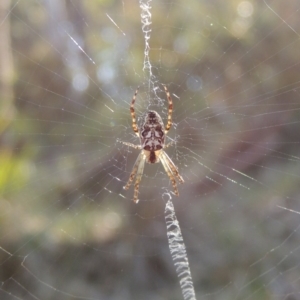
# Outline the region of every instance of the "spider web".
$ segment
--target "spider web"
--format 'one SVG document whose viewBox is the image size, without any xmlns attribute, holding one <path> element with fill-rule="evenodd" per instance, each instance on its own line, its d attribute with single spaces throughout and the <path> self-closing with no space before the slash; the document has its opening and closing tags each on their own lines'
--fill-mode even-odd
<svg viewBox="0 0 300 300">
<path fill-rule="evenodd" d="M 197 299 L 300 299 L 300 271 L 299 160 L 299 79 L 300 7 L 298 1 L 150 1 L 133 2 L 38 0 L 4 1 L 0 5 L 0 72 L 1 76 L 0 115 L 0 229 L 0 299 L 181 299 L 180 286 L 169 250 L 165 220 L 165 205 L 172 199 L 185 244 Z M 135 106 L 138 117 L 147 109 L 154 109 L 167 121 L 167 101 L 162 84 L 166 84 L 174 103 L 173 124 L 167 139 L 174 144 L 166 150 L 178 168 L 185 181 L 179 188 L 180 197 L 174 196 L 171 183 L 160 164 L 146 165 L 140 187 L 139 205 L 132 204 L 133 189 L 123 190 L 139 151 L 118 142 L 140 143 L 131 128 L 129 105 L 136 88 L 140 86 Z M 141 23 L 141 8 L 143 4 L 149 6 L 149 14 L 143 15 L 147 23 Z"/>
</svg>

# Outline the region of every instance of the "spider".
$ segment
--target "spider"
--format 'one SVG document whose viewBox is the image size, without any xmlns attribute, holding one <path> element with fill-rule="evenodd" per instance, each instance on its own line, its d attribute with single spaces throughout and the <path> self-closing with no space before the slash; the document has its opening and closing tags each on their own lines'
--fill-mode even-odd
<svg viewBox="0 0 300 300">
<path fill-rule="evenodd" d="M 176 180 L 176 177 L 180 183 L 185 182 L 178 171 L 178 169 L 168 155 L 163 149 L 168 147 L 171 143 L 165 146 L 165 137 L 172 125 L 172 121 L 173 103 L 169 92 L 166 86 L 164 84 L 164 88 L 168 101 L 168 115 L 166 128 L 164 125 L 161 116 L 155 111 L 147 111 L 142 117 L 141 125 L 138 127 L 135 114 L 134 105 L 139 88 L 138 87 L 132 99 L 130 107 L 130 111 L 132 119 L 132 126 L 133 130 L 140 139 L 140 145 L 136 145 L 126 142 L 121 142 L 124 144 L 133 148 L 142 150 L 138 156 L 127 183 L 124 187 L 125 190 L 129 189 L 136 175 L 136 180 L 134 186 L 134 193 L 133 202 L 138 203 L 139 186 L 143 173 L 145 161 L 150 164 L 161 162 L 166 172 L 169 177 L 173 187 L 175 195 L 179 196 Z"/>
</svg>

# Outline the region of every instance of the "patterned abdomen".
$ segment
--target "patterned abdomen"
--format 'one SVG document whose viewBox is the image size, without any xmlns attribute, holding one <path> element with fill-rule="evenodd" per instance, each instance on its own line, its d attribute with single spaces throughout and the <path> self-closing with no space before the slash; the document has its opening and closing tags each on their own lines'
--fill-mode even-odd
<svg viewBox="0 0 300 300">
<path fill-rule="evenodd" d="M 143 149 L 150 152 L 147 156 L 147 162 L 151 163 L 155 163 L 159 161 L 156 155 L 155 151 L 161 150 L 164 146 L 165 140 L 165 130 L 164 125 L 160 116 L 156 111 L 147 111 L 142 118 L 142 122 L 140 128 L 139 127 L 140 132 L 140 136 L 142 148 Z"/>
</svg>

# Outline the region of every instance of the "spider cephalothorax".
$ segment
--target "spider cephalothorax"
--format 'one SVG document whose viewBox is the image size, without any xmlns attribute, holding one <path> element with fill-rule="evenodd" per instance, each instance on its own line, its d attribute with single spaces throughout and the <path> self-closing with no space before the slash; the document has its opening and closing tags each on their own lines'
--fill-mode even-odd
<svg viewBox="0 0 300 300">
<path fill-rule="evenodd" d="M 173 102 L 165 85 L 164 87 L 169 104 L 168 109 L 168 120 L 165 128 L 161 116 L 155 111 L 149 111 L 144 114 L 141 119 L 140 126 L 137 126 L 136 121 L 134 106 L 138 90 L 137 89 L 133 97 L 130 107 L 130 111 L 132 118 L 132 127 L 135 133 L 139 136 L 141 144 L 139 145 L 134 145 L 123 141 L 124 144 L 134 148 L 142 150 L 139 155 L 134 166 L 127 183 L 124 187 L 125 189 L 129 188 L 136 174 L 136 179 L 134 187 L 134 196 L 133 200 L 136 204 L 138 201 L 138 197 L 139 185 L 143 172 L 145 160 L 148 163 L 156 163 L 161 161 L 165 170 L 169 177 L 172 183 L 175 195 L 179 195 L 175 177 L 181 183 L 185 182 L 180 175 L 176 166 L 164 150 L 169 145 L 165 146 L 165 137 L 172 125 L 172 120 Z"/>
</svg>

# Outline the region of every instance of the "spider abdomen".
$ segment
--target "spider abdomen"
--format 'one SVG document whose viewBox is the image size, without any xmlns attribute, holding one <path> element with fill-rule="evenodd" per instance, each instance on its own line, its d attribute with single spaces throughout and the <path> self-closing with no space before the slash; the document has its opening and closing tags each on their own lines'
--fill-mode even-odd
<svg viewBox="0 0 300 300">
<path fill-rule="evenodd" d="M 155 111 L 148 111 L 143 115 L 141 125 L 139 129 L 142 148 L 143 149 L 152 153 L 148 155 L 149 159 L 149 162 L 153 163 L 157 162 L 157 159 L 154 159 L 155 151 L 161 150 L 164 146 L 165 142 L 165 130 L 163 122 L 159 114 Z"/>
</svg>

